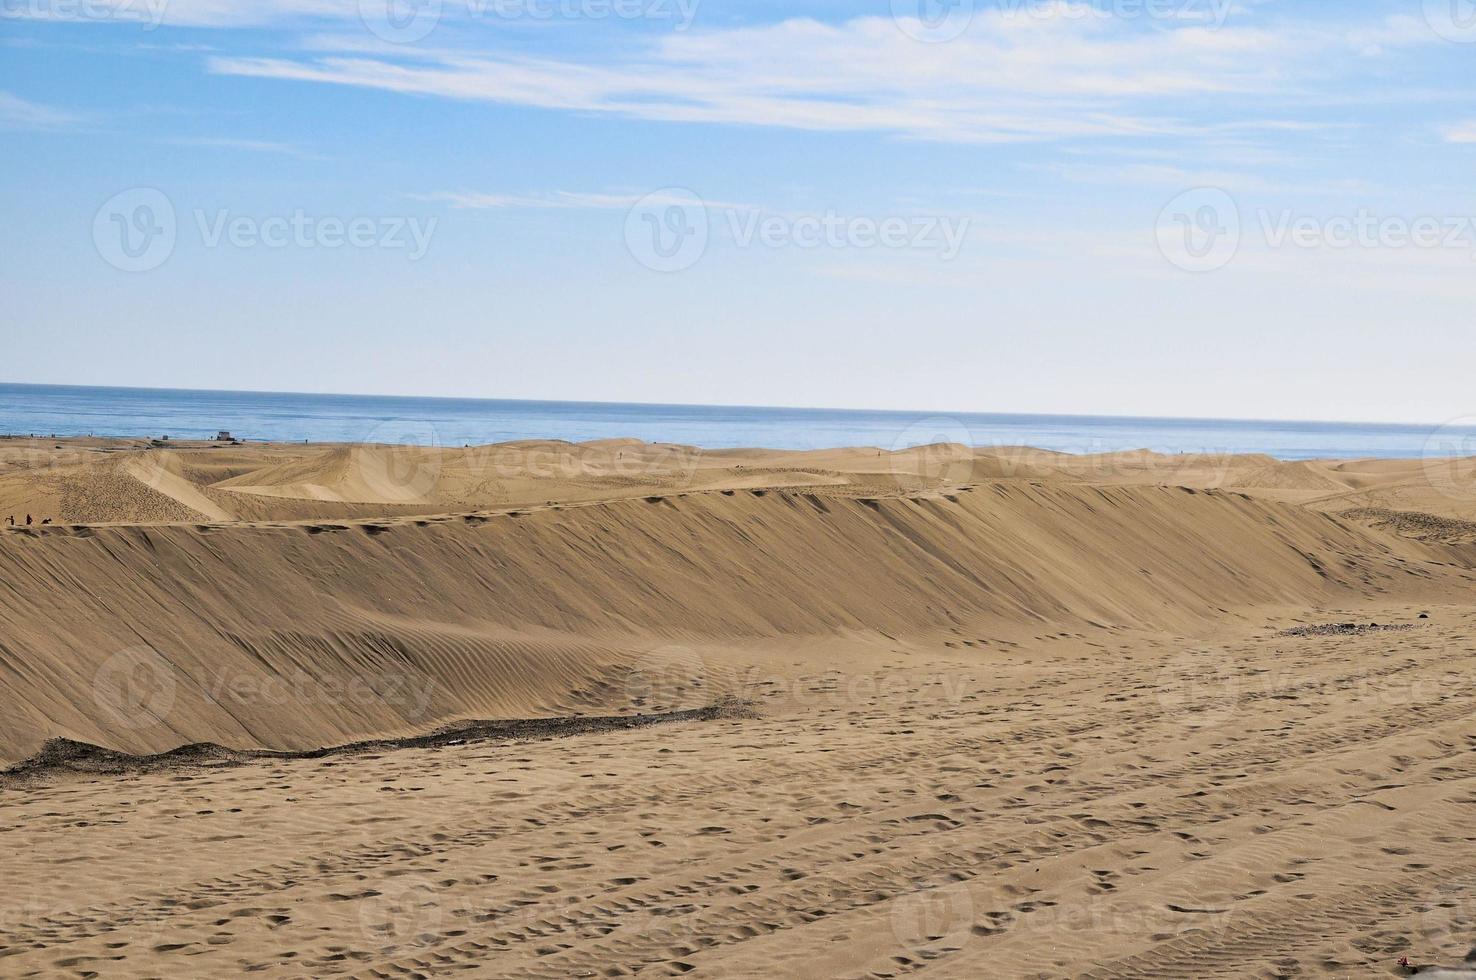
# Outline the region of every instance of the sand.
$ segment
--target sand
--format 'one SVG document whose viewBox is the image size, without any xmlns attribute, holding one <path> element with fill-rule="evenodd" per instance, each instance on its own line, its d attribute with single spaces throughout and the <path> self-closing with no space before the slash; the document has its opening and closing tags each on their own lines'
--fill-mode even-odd
<svg viewBox="0 0 1476 980">
<path fill-rule="evenodd" d="M 714 453 L 631 442 L 531 443 L 461 449 L 0 440 L 0 511 L 54 522 L 0 531 L 0 880 L 0 976 L 198 976 L 1231 977 L 1404 975 L 1434 963 L 1457 969 L 1476 943 L 1475 535 L 1476 489 L 1469 465 L 1382 461 L 1277 462 L 1266 457 L 1064 456 L 1029 449 Z"/>
</svg>

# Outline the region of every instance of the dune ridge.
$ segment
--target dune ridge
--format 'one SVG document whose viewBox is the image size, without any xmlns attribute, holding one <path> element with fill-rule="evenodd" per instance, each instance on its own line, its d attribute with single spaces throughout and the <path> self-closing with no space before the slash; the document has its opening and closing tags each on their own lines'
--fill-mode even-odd
<svg viewBox="0 0 1476 980">
<path fill-rule="evenodd" d="M 1213 616 L 1259 605 L 1305 605 L 1352 593 L 1392 593 L 1460 581 L 1440 547 L 1393 537 L 1319 513 L 1227 492 L 1156 488 L 1015 484 L 979 484 L 949 494 L 868 498 L 773 490 L 690 493 L 556 509 L 370 522 L 27 529 L 8 534 L 0 551 L 0 589 L 12 597 L 0 615 L 0 758 L 18 762 L 57 736 L 143 754 L 206 741 L 241 749 L 299 750 L 375 737 L 406 736 L 456 719 L 537 717 L 600 710 L 693 707 L 706 692 L 682 691 L 680 704 L 635 704 L 626 695 L 630 672 L 693 644 L 736 646 L 776 637 L 826 637 L 858 632 L 916 636 L 966 622 L 1189 629 Z M 119 655 L 144 659 L 124 666 L 169 691 L 167 718 L 129 717 L 99 685 Z M 377 680 L 357 698 L 344 693 L 366 676 Z"/>
</svg>

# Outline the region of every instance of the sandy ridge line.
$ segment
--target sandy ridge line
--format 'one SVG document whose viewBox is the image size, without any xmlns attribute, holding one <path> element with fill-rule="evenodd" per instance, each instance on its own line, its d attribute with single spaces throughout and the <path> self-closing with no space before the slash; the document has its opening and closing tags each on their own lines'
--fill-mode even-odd
<svg viewBox="0 0 1476 980">
<path fill-rule="evenodd" d="M 630 716 L 601 716 L 459 722 L 424 735 L 401 738 L 367 740 L 303 751 L 239 750 L 208 742 L 196 743 L 153 755 L 134 755 L 64 738 L 52 739 L 35 756 L 0 772 L 0 789 L 30 783 L 41 777 L 63 774 L 122 775 L 203 767 L 216 768 L 240 766 L 259 761 L 308 760 L 390 750 L 445 747 L 497 740 L 535 740 L 628 730 L 663 724 L 751 717 L 755 710 L 745 702 L 728 700 L 701 708 Z"/>
<path fill-rule="evenodd" d="M 834 488 L 824 485 L 801 487 L 784 485 L 724 489 L 720 488 L 674 492 L 652 492 L 590 500 L 558 501 L 551 505 L 510 504 L 505 508 L 485 508 L 468 511 L 430 511 L 415 514 L 367 517 L 306 518 L 298 520 L 272 520 L 214 521 L 206 519 L 168 522 L 108 522 L 0 527 L 0 532 L 35 538 L 45 535 L 75 536 L 71 532 L 98 529 L 153 528 L 196 528 L 202 530 L 317 528 L 329 531 L 369 526 L 423 526 L 460 520 L 472 523 L 503 517 L 518 517 L 550 511 L 581 509 L 639 502 L 653 503 L 669 499 L 691 496 L 784 493 L 811 495 Z M 938 494 L 868 492 L 862 495 L 867 499 L 896 498 L 918 499 Z"/>
<path fill-rule="evenodd" d="M 0 527 L 0 533 L 33 538 L 45 535 L 76 536 L 78 531 L 136 528 L 196 528 L 202 530 L 317 528 L 328 531 L 378 526 L 383 527 L 424 526 L 458 521 L 473 523 L 504 517 L 516 518 L 544 512 L 583 509 L 644 502 L 650 504 L 687 497 L 735 496 L 742 494 L 760 497 L 770 494 L 801 498 L 822 496 L 869 504 L 884 500 L 930 501 L 991 486 L 1046 488 L 1092 486 L 1083 483 L 1030 480 L 987 480 L 974 483 L 925 489 L 840 486 L 828 484 L 800 485 L 781 484 L 665 491 L 653 488 L 649 492 L 583 500 L 555 501 L 551 504 L 510 504 L 502 508 L 484 508 L 467 511 L 429 511 L 422 513 L 364 517 L 319 517 L 294 520 L 199 520 L 156 522 L 106 522 Z M 1258 499 L 1237 490 L 1220 488 L 1198 488 L 1176 484 L 1111 486 L 1107 489 L 1184 491 L 1208 496 L 1253 500 Z M 1311 511 L 1331 519 L 1340 516 Z M 1288 506 L 1278 501 L 1261 502 Z"/>
</svg>

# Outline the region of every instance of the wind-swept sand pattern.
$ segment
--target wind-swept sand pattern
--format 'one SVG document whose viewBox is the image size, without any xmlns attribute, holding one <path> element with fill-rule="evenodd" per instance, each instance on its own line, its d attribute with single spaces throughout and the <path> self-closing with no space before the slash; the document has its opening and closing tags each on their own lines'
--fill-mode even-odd
<svg viewBox="0 0 1476 980">
<path fill-rule="evenodd" d="M 1476 621 L 1472 542 L 1379 516 L 1379 503 L 1422 500 L 1432 521 L 1459 522 L 1467 502 L 1420 479 L 1419 464 L 1283 466 L 1267 460 L 932 451 L 708 454 L 627 444 L 544 448 L 584 462 L 531 473 L 472 452 L 313 447 L 71 446 L 52 464 L 33 446 L 0 471 L 0 511 L 44 485 L 117 518 L 0 533 L 0 759 L 45 761 L 0 782 L 0 976 L 96 976 L 1333 977 L 1400 975 L 1399 960 L 1458 967 L 1476 943 Z M 177 506 L 199 516 L 161 522 L 125 512 Z M 1349 507 L 1330 506 L 1329 478 L 1346 485 Z"/>
</svg>

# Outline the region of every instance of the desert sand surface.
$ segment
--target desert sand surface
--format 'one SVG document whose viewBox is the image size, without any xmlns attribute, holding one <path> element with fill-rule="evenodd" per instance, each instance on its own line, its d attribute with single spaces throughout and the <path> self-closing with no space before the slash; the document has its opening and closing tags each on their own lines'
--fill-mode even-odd
<svg viewBox="0 0 1476 980">
<path fill-rule="evenodd" d="M 142 440 L 0 440 L 0 540 L 0 976 L 549 977 L 1364 977 L 1459 971 L 1476 940 L 1476 461 L 1283 461 L 1261 456 L 1064 455 L 1023 448 L 711 452 L 626 441 L 451 448 L 183 443 Z"/>
</svg>

